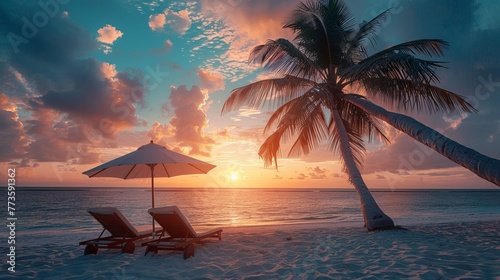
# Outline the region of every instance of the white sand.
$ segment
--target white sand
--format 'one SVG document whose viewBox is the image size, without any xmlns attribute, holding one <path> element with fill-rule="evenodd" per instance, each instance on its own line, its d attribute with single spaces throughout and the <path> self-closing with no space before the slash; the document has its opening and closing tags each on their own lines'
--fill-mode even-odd
<svg viewBox="0 0 500 280">
<path fill-rule="evenodd" d="M 158 255 L 143 256 L 144 248 L 139 246 L 133 255 L 103 250 L 96 255 L 83 256 L 83 246 L 54 244 L 31 248 L 28 253 L 27 247 L 21 252 L 16 273 L 7 275 L 22 279 L 30 278 L 45 279 L 248 279 L 351 279 L 355 278 L 378 279 L 500 279 L 500 219 L 492 221 L 407 226 L 408 230 L 398 230 L 367 232 L 360 227 L 336 228 L 324 224 L 312 225 L 233 228 L 225 229 L 222 241 L 210 241 L 196 246 L 196 256 L 184 261 L 180 252 L 161 251 Z"/>
</svg>

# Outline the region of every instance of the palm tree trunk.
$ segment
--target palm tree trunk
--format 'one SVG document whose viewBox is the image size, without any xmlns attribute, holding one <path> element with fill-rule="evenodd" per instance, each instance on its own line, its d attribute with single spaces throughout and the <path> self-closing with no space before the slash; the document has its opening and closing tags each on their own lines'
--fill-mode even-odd
<svg viewBox="0 0 500 280">
<path fill-rule="evenodd" d="M 348 100 L 362 109 L 371 115 L 386 122 L 397 129 L 403 132 L 420 142 L 431 148 L 452 161 L 468 169 L 480 177 L 491 182 L 500 187 L 500 160 L 488 157 L 470 148 L 464 146 L 450 139 L 410 117 L 400 114 L 388 111 L 381 107 L 368 101 L 354 95 L 344 95 Z"/>
<path fill-rule="evenodd" d="M 378 205 L 368 189 L 354 160 L 351 148 L 349 142 L 349 138 L 343 122 L 338 111 L 339 110 L 333 110 L 333 114 L 336 128 L 338 131 L 340 138 L 340 148 L 341 154 L 344 160 L 346 171 L 349 177 L 349 181 L 354 187 L 359 196 L 366 229 L 368 230 L 372 230 L 395 227 L 392 219 L 383 212 Z"/>
</svg>

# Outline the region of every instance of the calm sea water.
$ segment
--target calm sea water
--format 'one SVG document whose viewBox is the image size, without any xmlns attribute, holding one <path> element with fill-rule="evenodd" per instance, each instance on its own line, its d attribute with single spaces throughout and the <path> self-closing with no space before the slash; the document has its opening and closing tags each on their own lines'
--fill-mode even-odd
<svg viewBox="0 0 500 280">
<path fill-rule="evenodd" d="M 356 192 L 349 190 L 313 189 L 184 189 L 180 190 L 155 190 L 155 207 L 177 205 L 195 227 L 222 227 L 308 223 L 335 223 L 339 225 L 363 226 L 360 204 Z M 114 206 L 120 209 L 133 225 L 144 226 L 151 224 L 151 218 L 146 212 L 151 206 L 151 192 L 147 189 L 105 188 L 71 189 L 31 189 L 18 189 L 16 196 L 17 236 L 24 245 L 50 243 L 74 243 L 78 238 L 93 237 L 101 227 L 86 211 L 89 207 Z M 399 224 L 459 221 L 484 219 L 489 217 L 500 218 L 500 190 L 420 190 L 416 191 L 377 191 L 371 192 L 383 210 Z"/>
</svg>

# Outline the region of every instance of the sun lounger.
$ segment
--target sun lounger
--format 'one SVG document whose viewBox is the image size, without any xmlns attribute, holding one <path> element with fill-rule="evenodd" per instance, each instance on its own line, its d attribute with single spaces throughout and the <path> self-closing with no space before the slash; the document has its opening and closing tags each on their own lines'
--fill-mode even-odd
<svg viewBox="0 0 500 280">
<path fill-rule="evenodd" d="M 146 247 L 145 255 L 151 252 L 156 253 L 160 250 L 175 250 L 184 251 L 184 260 L 194 255 L 194 244 L 206 238 L 217 238 L 221 241 L 222 229 L 219 228 L 200 234 L 195 231 L 187 219 L 182 213 L 177 206 L 169 206 L 171 207 L 153 208 L 148 211 L 153 217 L 156 222 L 160 225 L 168 236 L 152 241 L 141 244 Z"/>
<path fill-rule="evenodd" d="M 129 222 L 121 212 L 116 207 L 100 207 L 87 210 L 103 227 L 103 230 L 98 238 L 80 242 L 79 245 L 86 245 L 84 252 L 85 255 L 90 254 L 97 254 L 99 248 L 117 249 L 121 249 L 123 253 L 133 253 L 135 250 L 135 241 L 147 238 L 152 236 L 152 230 L 140 232 L 133 226 Z M 102 236 L 106 230 L 112 235 L 106 237 L 102 237 Z M 162 230 L 156 230 L 156 234 L 161 234 Z"/>
</svg>

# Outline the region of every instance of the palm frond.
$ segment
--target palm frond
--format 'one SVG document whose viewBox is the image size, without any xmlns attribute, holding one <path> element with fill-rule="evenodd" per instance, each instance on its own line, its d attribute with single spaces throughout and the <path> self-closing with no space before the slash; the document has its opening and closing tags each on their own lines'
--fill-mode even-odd
<svg viewBox="0 0 500 280">
<path fill-rule="evenodd" d="M 278 129 L 269 136 L 264 142 L 259 149 L 258 153 L 260 157 L 264 160 L 264 166 L 266 167 L 270 166 L 274 163 L 276 169 L 278 168 L 277 159 L 280 154 L 281 142 L 282 135 L 285 131 L 284 127 L 280 128 L 282 129 Z"/>
<path fill-rule="evenodd" d="M 346 80 L 345 84 L 352 83 L 361 80 L 371 78 L 380 78 L 384 77 L 392 79 L 403 80 L 410 80 L 416 83 L 421 83 L 430 84 L 439 82 L 439 78 L 436 72 L 436 68 L 443 68 L 442 62 L 425 60 L 417 58 L 412 55 L 403 53 L 392 53 L 384 56 L 376 57 L 370 57 L 354 65 L 343 70 L 342 76 Z"/>
<path fill-rule="evenodd" d="M 292 76 L 284 76 L 286 77 L 269 79 L 258 81 L 242 87 L 234 89 L 229 97 L 224 104 L 221 113 L 223 114 L 233 110 L 244 105 L 254 108 L 259 108 L 267 103 L 269 107 L 278 106 L 302 94 L 315 84 L 314 82 L 309 80 Z"/>
<path fill-rule="evenodd" d="M 384 102 L 389 105 L 405 111 L 425 111 L 430 113 L 434 113 L 443 111 L 448 113 L 455 112 L 477 112 L 477 110 L 461 96 L 449 91 L 430 84 L 414 82 L 409 80 L 384 77 L 376 77 L 363 79 L 359 81 L 367 91 L 368 96 L 379 97 Z"/>
<path fill-rule="evenodd" d="M 277 40 L 268 40 L 265 44 L 257 46 L 252 50 L 248 60 L 252 63 L 257 63 L 262 65 L 266 69 L 274 72 L 279 75 L 290 75 L 312 80 L 315 80 L 321 77 L 322 71 L 321 67 L 308 57 L 292 43 L 285 39 L 279 39 Z"/>
<path fill-rule="evenodd" d="M 300 32 L 305 28 L 310 28 L 311 25 L 316 23 L 313 21 L 318 19 L 314 15 L 318 14 L 321 9 L 322 5 L 321 1 L 315 1 L 309 0 L 307 1 L 300 2 L 287 19 L 285 24 L 284 24 L 283 28 L 287 28 L 291 29 L 295 33 L 299 33 L 296 35 L 300 36 Z"/>
<path fill-rule="evenodd" d="M 378 15 L 371 20 L 367 22 L 363 22 L 358 30 L 353 37 L 349 39 L 349 47 L 345 53 L 346 58 L 352 62 L 357 63 L 361 59 L 365 58 L 367 53 L 364 45 L 364 41 L 368 39 L 371 44 L 374 48 L 378 39 L 376 32 L 380 27 L 387 19 L 390 13 L 390 9 L 388 9 Z"/>
<path fill-rule="evenodd" d="M 414 55 L 424 55 L 430 57 L 440 57 L 444 55 L 444 50 L 449 47 L 449 43 L 443 40 L 439 39 L 419 39 L 421 40 L 416 40 L 405 42 L 383 50 L 374 54 L 366 59 L 376 59 L 390 55 L 396 53 L 402 53 Z"/>
<path fill-rule="evenodd" d="M 281 142 L 286 143 L 291 139 L 296 138 L 287 156 L 296 155 L 307 154 L 313 149 L 317 147 L 321 141 L 325 139 L 327 134 L 327 128 L 325 115 L 319 98 L 314 98 L 316 91 L 310 90 L 305 94 L 285 104 L 276 111 L 271 117 L 266 126 L 267 129 L 274 123 L 278 122 L 276 131 L 269 136 L 259 150 L 259 155 L 264 159 L 266 166 L 271 164 L 276 161 L 278 150 L 281 146 Z"/>
<path fill-rule="evenodd" d="M 297 156 L 310 154 L 308 153 L 317 147 L 321 141 L 325 139 L 327 135 L 327 126 L 324 111 L 321 100 L 305 96 L 299 99 L 292 110 L 296 112 L 300 112 L 302 120 L 299 127 L 299 130 L 296 134 L 296 139 L 287 156 Z"/>
<path fill-rule="evenodd" d="M 267 122 L 265 127 L 264 128 L 264 133 L 268 132 L 271 129 L 278 126 L 278 124 L 284 117 L 290 111 L 291 111 L 296 108 L 296 104 L 300 101 L 300 98 L 296 98 L 287 102 L 275 110 L 270 117 Z M 290 117 L 289 115 L 286 117 Z"/>
<path fill-rule="evenodd" d="M 355 45 L 361 44 L 364 40 L 368 39 L 374 47 L 378 38 L 377 37 L 376 32 L 388 18 L 391 12 L 391 9 L 387 9 L 375 17 L 371 20 L 367 22 L 363 22 L 353 38 L 351 40 L 352 45 L 357 46 Z"/>
<path fill-rule="evenodd" d="M 351 124 L 351 128 L 363 137 L 367 135 L 369 143 L 376 139 L 385 142 L 389 142 L 388 138 L 383 133 L 378 120 L 372 117 L 362 109 L 353 104 L 350 103 L 343 99 L 344 94 L 337 95 L 331 92 L 333 91 L 327 84 L 323 83 L 321 84 L 317 84 L 302 96 L 307 99 L 302 100 L 296 99 L 286 104 L 289 110 L 295 109 L 301 112 L 306 108 L 295 103 L 300 101 L 304 102 L 314 102 L 314 104 L 319 104 L 330 111 L 337 110 L 340 112 L 342 119 Z M 280 107 L 271 117 L 265 129 L 269 129 L 270 123 L 274 122 L 283 114 Z"/>
<path fill-rule="evenodd" d="M 346 6 L 343 2 L 335 0 L 327 1 L 309 1 L 300 3 L 297 8 L 293 11 L 292 15 L 284 26 L 284 28 L 289 28 L 297 35 L 294 39 L 303 50 L 305 54 L 315 61 L 322 69 L 326 69 L 331 65 L 339 65 L 341 58 L 341 52 L 346 40 L 353 31 L 353 19 Z"/>
<path fill-rule="evenodd" d="M 295 141 L 289 151 L 288 156 L 294 156 L 307 155 L 311 151 L 318 147 L 321 141 L 325 140 L 327 133 L 327 128 L 325 115 L 323 110 L 321 106 L 317 106 L 309 115 L 303 122 L 298 133 Z"/>
<path fill-rule="evenodd" d="M 344 99 L 339 102 L 339 113 L 344 121 L 350 124 L 351 129 L 357 132 L 358 135 L 364 137 L 364 136 L 368 137 L 368 142 L 372 142 L 376 139 L 381 141 L 385 143 L 389 143 L 389 140 L 383 132 L 381 128 L 381 123 L 377 119 L 373 118 L 365 111 L 354 104 L 351 103 Z"/>
<path fill-rule="evenodd" d="M 278 108 L 275 111 L 270 117 L 264 129 L 264 133 L 265 132 L 272 128 L 277 126 L 277 125 L 286 114 L 290 111 L 296 111 L 301 112 L 307 109 L 308 105 L 312 102 L 326 104 L 334 102 L 330 93 L 322 94 L 328 89 L 325 89 L 325 84 L 321 84 L 316 84 L 310 88 L 299 97 L 301 98 L 295 98 L 283 104 Z M 290 117 L 288 113 L 288 117 Z"/>
<path fill-rule="evenodd" d="M 419 39 L 421 40 L 416 40 L 405 42 L 389 48 L 379 53 L 382 54 L 385 52 L 398 52 L 410 54 L 415 55 L 424 55 L 429 57 L 433 57 L 437 56 L 440 57 L 444 55 L 444 50 L 449 47 L 449 43 L 444 40 L 440 39 Z"/>
</svg>

